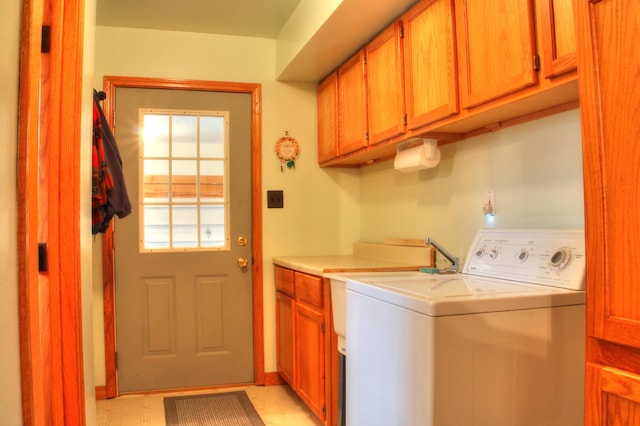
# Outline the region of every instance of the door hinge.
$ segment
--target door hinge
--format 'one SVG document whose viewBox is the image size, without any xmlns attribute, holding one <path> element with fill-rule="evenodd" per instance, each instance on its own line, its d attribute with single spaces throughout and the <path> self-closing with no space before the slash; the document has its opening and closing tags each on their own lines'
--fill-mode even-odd
<svg viewBox="0 0 640 426">
<path fill-rule="evenodd" d="M 51 26 L 47 25 L 42 26 L 41 43 L 41 53 L 49 53 L 51 49 Z"/>
<path fill-rule="evenodd" d="M 535 71 L 539 71 L 540 69 L 540 56 L 536 54 L 536 55 L 533 56 L 533 68 Z"/>
<path fill-rule="evenodd" d="M 39 243 L 38 246 L 38 271 L 41 272 L 47 272 L 48 267 L 47 266 L 47 244 L 45 243 Z"/>
<path fill-rule="evenodd" d="M 116 351 L 114 356 L 115 362 L 115 367 L 117 371 L 118 368 L 118 352 Z"/>
</svg>

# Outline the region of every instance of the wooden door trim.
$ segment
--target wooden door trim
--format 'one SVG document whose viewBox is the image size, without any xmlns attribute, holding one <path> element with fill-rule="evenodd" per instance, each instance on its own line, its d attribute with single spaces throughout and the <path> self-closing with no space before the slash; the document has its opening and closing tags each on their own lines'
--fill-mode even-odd
<svg viewBox="0 0 640 426">
<path fill-rule="evenodd" d="M 82 210 L 80 204 L 80 158 L 82 135 L 84 16 L 84 0 L 70 0 L 63 3 L 47 0 L 23 0 L 22 5 L 22 22 L 20 62 L 17 179 L 17 234 L 22 413 L 24 425 L 84 425 L 86 421 L 83 362 L 80 229 Z M 45 272 L 39 270 L 38 243 L 46 243 L 47 265 Z M 41 53 L 43 24 L 51 27 L 49 52 Z"/>
<path fill-rule="evenodd" d="M 144 88 L 247 93 L 252 96 L 251 177 L 251 193 L 252 209 L 251 213 L 252 235 L 252 250 L 253 264 L 252 268 L 253 318 L 254 383 L 258 385 L 265 385 L 264 348 L 263 282 L 261 186 L 262 167 L 261 150 L 262 141 L 261 88 L 261 84 L 149 78 L 133 77 L 105 76 L 103 82 L 106 95 L 103 107 L 108 122 L 112 127 L 114 120 L 115 88 Z M 115 352 L 115 302 L 114 298 L 115 282 L 112 225 L 103 236 L 103 286 L 106 384 L 106 398 L 117 397 L 117 382 Z"/>
</svg>

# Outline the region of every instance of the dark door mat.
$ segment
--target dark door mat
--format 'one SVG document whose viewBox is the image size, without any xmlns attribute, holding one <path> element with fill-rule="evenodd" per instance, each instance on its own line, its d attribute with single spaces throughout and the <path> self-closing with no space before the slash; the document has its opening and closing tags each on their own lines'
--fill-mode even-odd
<svg viewBox="0 0 640 426">
<path fill-rule="evenodd" d="M 165 417 L 167 426 L 264 426 L 263 422 L 244 391 L 229 392 L 197 395 L 170 397 L 164 397 Z"/>
</svg>

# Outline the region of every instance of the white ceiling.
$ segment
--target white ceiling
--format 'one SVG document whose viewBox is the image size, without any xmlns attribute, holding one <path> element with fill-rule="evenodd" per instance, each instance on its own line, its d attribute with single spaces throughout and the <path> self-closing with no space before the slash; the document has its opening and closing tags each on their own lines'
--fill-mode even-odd
<svg viewBox="0 0 640 426">
<path fill-rule="evenodd" d="M 267 38 L 276 38 L 282 28 L 301 0 L 97 0 L 97 11 L 96 24 L 102 26 L 127 27 L 135 28 L 169 30 Z"/>
</svg>

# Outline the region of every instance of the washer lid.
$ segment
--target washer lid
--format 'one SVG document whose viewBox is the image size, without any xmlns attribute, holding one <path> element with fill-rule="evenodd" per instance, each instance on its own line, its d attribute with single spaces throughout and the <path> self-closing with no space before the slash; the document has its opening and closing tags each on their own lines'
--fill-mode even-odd
<svg viewBox="0 0 640 426">
<path fill-rule="evenodd" d="M 430 275 L 416 272 L 413 276 L 392 277 L 388 276 L 359 278 L 347 280 L 347 290 L 363 294 L 409 309 L 432 316 L 457 315 L 475 313 L 517 310 L 581 304 L 585 304 L 585 292 L 570 290 L 511 281 L 479 277 L 463 274 L 441 275 Z"/>
</svg>

